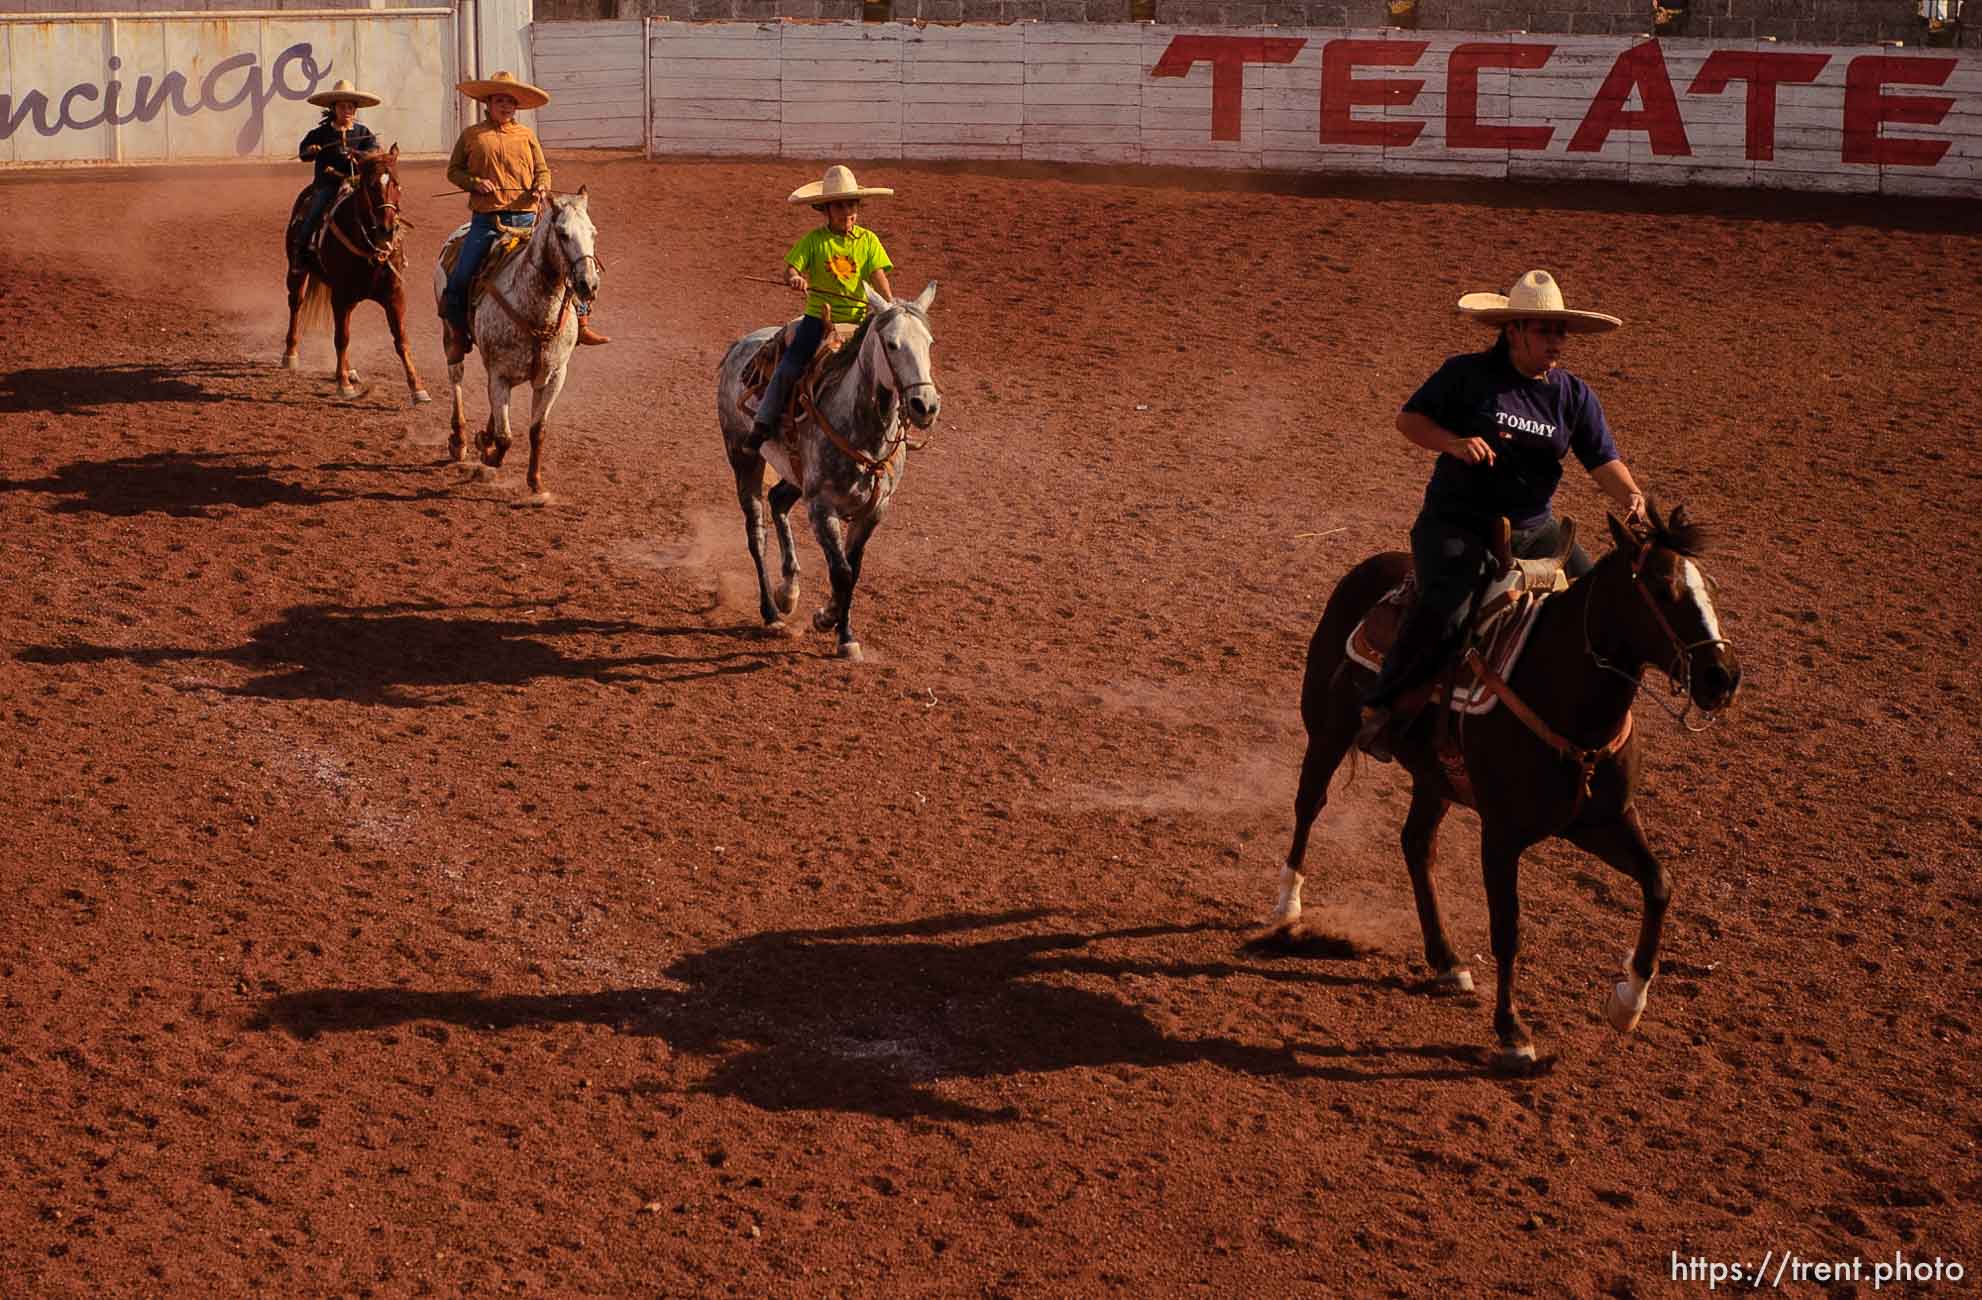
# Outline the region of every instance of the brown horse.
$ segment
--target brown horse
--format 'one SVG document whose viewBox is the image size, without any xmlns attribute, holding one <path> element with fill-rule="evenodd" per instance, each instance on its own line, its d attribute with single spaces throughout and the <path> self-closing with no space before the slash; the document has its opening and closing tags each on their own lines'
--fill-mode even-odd
<svg viewBox="0 0 1982 1300">
<path fill-rule="evenodd" d="M 299 369 L 299 332 L 305 317 L 319 321 L 326 303 L 332 316 L 336 359 L 335 377 L 341 397 L 358 396 L 358 377 L 348 363 L 350 313 L 359 301 L 372 300 L 383 306 L 414 406 L 432 400 L 419 381 L 408 345 L 405 326 L 404 252 L 400 234 L 411 225 L 399 217 L 401 193 L 396 170 L 398 145 L 356 157 L 358 171 L 351 188 L 334 202 L 324 219 L 325 229 L 314 254 L 306 254 L 288 274 L 289 321 L 282 367 Z M 292 216 L 292 228 L 309 196 L 308 188 L 298 198 Z"/>
<path fill-rule="evenodd" d="M 1655 665 L 1667 674 L 1674 691 L 1710 715 L 1731 705 L 1741 678 L 1733 646 L 1721 634 L 1710 582 L 1694 561 L 1707 539 L 1680 507 L 1666 520 L 1653 509 L 1641 534 L 1610 521 L 1615 547 L 1589 574 L 1545 600 L 1498 708 L 1436 727 L 1434 704 L 1400 737 L 1394 755 L 1413 778 L 1413 795 L 1401 834 L 1435 989 L 1471 990 L 1472 977 L 1447 940 L 1432 878 L 1437 828 L 1454 800 L 1474 807 L 1481 821 L 1481 851 L 1498 975 L 1495 1067 L 1522 1072 L 1534 1066 L 1536 1049 L 1515 1005 L 1515 962 L 1519 944 L 1518 869 L 1522 852 L 1544 839 L 1561 836 L 1637 880 L 1644 898 L 1640 932 L 1606 1011 L 1613 1028 L 1629 1033 L 1644 1010 L 1672 885 L 1647 843 L 1633 801 L 1640 777 L 1641 745 L 1629 722 L 1644 668 Z M 1264 942 L 1285 944 L 1298 938 L 1305 850 L 1333 774 L 1353 744 L 1371 674 L 1348 658 L 1345 644 L 1360 620 L 1410 570 L 1410 555 L 1395 551 L 1367 559 L 1337 583 L 1309 648 L 1301 710 L 1309 739 L 1295 803 L 1296 823 L 1276 909 Z M 1448 729 L 1463 763 L 1463 783 L 1448 774 L 1432 732 Z"/>
</svg>

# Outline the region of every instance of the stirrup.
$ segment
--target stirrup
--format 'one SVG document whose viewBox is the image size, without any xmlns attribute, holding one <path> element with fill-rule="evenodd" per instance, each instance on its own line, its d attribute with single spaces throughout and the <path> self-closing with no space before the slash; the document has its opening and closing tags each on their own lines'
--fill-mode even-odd
<svg viewBox="0 0 1982 1300">
<path fill-rule="evenodd" d="M 1355 739 L 1356 746 L 1372 759 L 1382 762 L 1394 761 L 1391 733 L 1395 719 L 1392 708 L 1381 706 L 1367 706 L 1364 711 L 1361 726 Z"/>
</svg>

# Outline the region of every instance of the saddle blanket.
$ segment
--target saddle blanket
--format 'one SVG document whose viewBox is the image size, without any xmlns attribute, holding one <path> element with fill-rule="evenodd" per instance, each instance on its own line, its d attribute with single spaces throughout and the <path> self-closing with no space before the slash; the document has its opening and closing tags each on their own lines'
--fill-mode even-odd
<svg viewBox="0 0 1982 1300">
<path fill-rule="evenodd" d="M 738 400 L 743 413 L 753 418 L 764 393 L 796 327 L 795 321 L 780 329 L 764 342 L 745 365 L 742 377 L 744 386 Z M 825 333 L 806 370 L 793 387 L 785 418 L 787 425 L 795 420 L 792 400 L 801 392 L 812 392 L 821 369 L 827 360 L 852 338 L 859 326 L 835 322 Z"/>
<path fill-rule="evenodd" d="M 1532 591 L 1505 592 L 1488 604 L 1494 610 L 1475 634 L 1472 644 L 1478 647 L 1482 659 L 1503 681 L 1510 680 L 1548 593 Z M 1379 601 L 1351 632 L 1345 649 L 1349 658 L 1362 667 L 1376 673 L 1394 642 L 1405 611 L 1415 599 L 1415 581 L 1408 577 Z M 1492 710 L 1499 701 L 1470 668 L 1462 667 L 1454 683 L 1448 707 L 1462 714 L 1479 716 Z M 1434 701 L 1443 693 L 1442 688 L 1433 692 Z"/>
</svg>

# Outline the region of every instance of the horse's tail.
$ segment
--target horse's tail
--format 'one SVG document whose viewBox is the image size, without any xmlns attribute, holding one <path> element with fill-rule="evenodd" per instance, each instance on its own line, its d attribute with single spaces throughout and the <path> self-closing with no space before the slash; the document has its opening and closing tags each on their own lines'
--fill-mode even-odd
<svg viewBox="0 0 1982 1300">
<path fill-rule="evenodd" d="M 331 322 L 332 309 L 330 289 L 327 284 L 313 272 L 307 275 L 303 298 L 299 309 L 298 324 L 299 335 L 327 329 Z"/>
</svg>

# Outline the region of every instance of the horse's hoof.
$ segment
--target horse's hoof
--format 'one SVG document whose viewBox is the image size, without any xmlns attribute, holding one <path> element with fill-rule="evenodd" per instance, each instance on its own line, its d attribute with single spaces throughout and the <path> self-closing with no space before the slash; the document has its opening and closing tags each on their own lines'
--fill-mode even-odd
<svg viewBox="0 0 1982 1300">
<path fill-rule="evenodd" d="M 429 403 L 433 400 L 430 395 L 425 389 L 415 391 L 412 395 L 411 404 L 415 406 Z"/>
<path fill-rule="evenodd" d="M 301 368 L 299 354 L 285 354 L 280 363 L 280 368 L 287 370 L 297 370 Z"/>
<path fill-rule="evenodd" d="M 812 622 L 814 630 L 822 632 L 833 630 L 837 625 L 837 615 L 829 608 L 823 607 L 813 613 Z"/>
<path fill-rule="evenodd" d="M 338 393 L 341 398 L 349 399 L 358 397 L 361 393 L 361 388 L 355 385 L 348 386 L 340 384 L 338 388 Z"/>
<path fill-rule="evenodd" d="M 554 500 L 553 495 L 548 490 L 538 489 L 525 498 L 522 504 L 541 507 L 551 505 Z"/>
<path fill-rule="evenodd" d="M 861 662 L 864 656 L 860 644 L 855 641 L 848 641 L 840 644 L 837 651 L 838 657 L 849 662 Z"/>
<path fill-rule="evenodd" d="M 1525 1043 L 1515 1047 L 1501 1047 L 1492 1055 L 1491 1064 L 1494 1073 L 1513 1076 L 1524 1076 L 1535 1071 L 1537 1064 L 1537 1055 L 1533 1045 Z"/>
<path fill-rule="evenodd" d="M 1628 1034 L 1634 1030 L 1639 1022 L 1645 1009 L 1646 1001 L 1643 991 L 1627 980 L 1616 983 L 1606 1007 L 1606 1018 L 1611 1027 L 1620 1033 Z"/>
<path fill-rule="evenodd" d="M 1434 993 L 1468 994 L 1473 992 L 1475 987 L 1473 978 L 1469 969 L 1462 967 L 1456 967 L 1438 974 L 1432 982 L 1431 989 Z"/>
<path fill-rule="evenodd" d="M 780 587 L 772 593 L 772 603 L 780 615 L 790 615 L 795 607 L 799 592 L 798 583 L 794 581 L 788 585 Z"/>
</svg>

